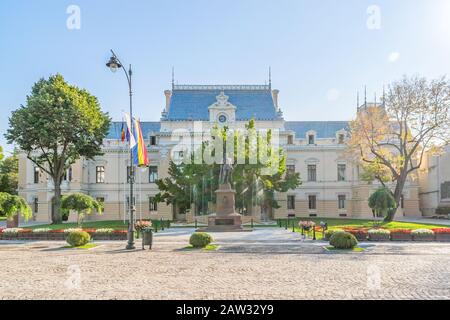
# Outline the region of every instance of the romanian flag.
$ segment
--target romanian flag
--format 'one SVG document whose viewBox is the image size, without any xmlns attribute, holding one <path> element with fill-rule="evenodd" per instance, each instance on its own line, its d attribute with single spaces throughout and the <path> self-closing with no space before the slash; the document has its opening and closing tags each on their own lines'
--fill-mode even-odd
<svg viewBox="0 0 450 320">
<path fill-rule="evenodd" d="M 124 126 L 124 122 L 122 122 L 121 133 L 121 141 L 124 142 L 126 137 L 125 129 Z"/>
<path fill-rule="evenodd" d="M 134 128 L 133 132 L 135 137 L 136 143 L 136 144 L 133 149 L 133 157 L 134 159 L 133 164 L 137 166 L 144 167 L 149 165 L 147 150 L 142 132 L 141 125 L 139 121 L 139 120 L 134 119 Z"/>
</svg>

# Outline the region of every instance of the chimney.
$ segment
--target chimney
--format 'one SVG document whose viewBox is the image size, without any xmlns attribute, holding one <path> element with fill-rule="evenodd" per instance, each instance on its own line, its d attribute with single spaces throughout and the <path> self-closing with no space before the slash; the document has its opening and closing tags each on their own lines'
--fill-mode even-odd
<svg viewBox="0 0 450 320">
<path fill-rule="evenodd" d="M 172 91 L 168 90 L 165 90 L 164 92 L 166 99 L 166 101 L 165 112 L 169 112 L 170 103 L 171 101 Z"/>
<path fill-rule="evenodd" d="M 274 105 L 277 111 L 279 109 L 278 100 L 279 90 L 275 89 L 276 90 L 272 90 L 272 95 L 274 103 Z"/>
</svg>

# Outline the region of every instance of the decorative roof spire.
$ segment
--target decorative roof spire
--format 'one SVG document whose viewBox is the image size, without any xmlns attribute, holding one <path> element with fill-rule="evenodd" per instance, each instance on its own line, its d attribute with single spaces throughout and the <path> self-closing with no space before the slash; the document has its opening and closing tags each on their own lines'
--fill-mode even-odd
<svg viewBox="0 0 450 320">
<path fill-rule="evenodd" d="M 172 65 L 172 90 L 174 89 L 175 81 L 175 75 L 174 68 Z"/>
<path fill-rule="evenodd" d="M 269 87 L 271 88 L 272 83 L 271 74 L 271 68 L 269 65 Z"/>
</svg>

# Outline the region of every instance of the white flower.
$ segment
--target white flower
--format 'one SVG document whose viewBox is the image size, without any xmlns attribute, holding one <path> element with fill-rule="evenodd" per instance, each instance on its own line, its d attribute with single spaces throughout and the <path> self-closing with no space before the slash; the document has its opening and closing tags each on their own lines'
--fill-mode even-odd
<svg viewBox="0 0 450 320">
<path fill-rule="evenodd" d="M 432 235 L 435 233 L 432 230 L 428 229 L 415 229 L 417 230 L 413 230 L 411 233 L 415 235 Z"/>
<path fill-rule="evenodd" d="M 390 231 L 386 229 L 370 229 L 368 232 L 368 234 L 379 234 L 386 235 L 390 234 Z"/>
<path fill-rule="evenodd" d="M 100 234 L 108 234 L 113 233 L 114 229 L 110 228 L 99 228 L 101 229 L 96 229 L 95 233 Z"/>
<path fill-rule="evenodd" d="M 49 228 L 36 228 L 35 230 L 34 228 L 32 232 L 35 233 L 46 233 L 52 230 Z"/>
<path fill-rule="evenodd" d="M 1 232 L 6 233 L 13 234 L 18 233 L 24 229 L 20 228 L 6 228 L 8 229 L 3 229 L 3 231 Z"/>
<path fill-rule="evenodd" d="M 67 228 L 69 229 L 64 229 L 64 233 L 68 233 L 82 231 L 82 229 L 80 228 Z"/>
</svg>

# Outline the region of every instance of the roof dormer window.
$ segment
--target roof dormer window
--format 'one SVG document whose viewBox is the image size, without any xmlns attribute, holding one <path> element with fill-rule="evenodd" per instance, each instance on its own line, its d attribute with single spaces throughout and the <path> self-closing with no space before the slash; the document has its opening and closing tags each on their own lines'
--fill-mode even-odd
<svg viewBox="0 0 450 320">
<path fill-rule="evenodd" d="M 308 144 L 310 145 L 314 145 L 315 143 L 315 135 L 313 134 L 309 134 L 308 137 Z"/>
</svg>

